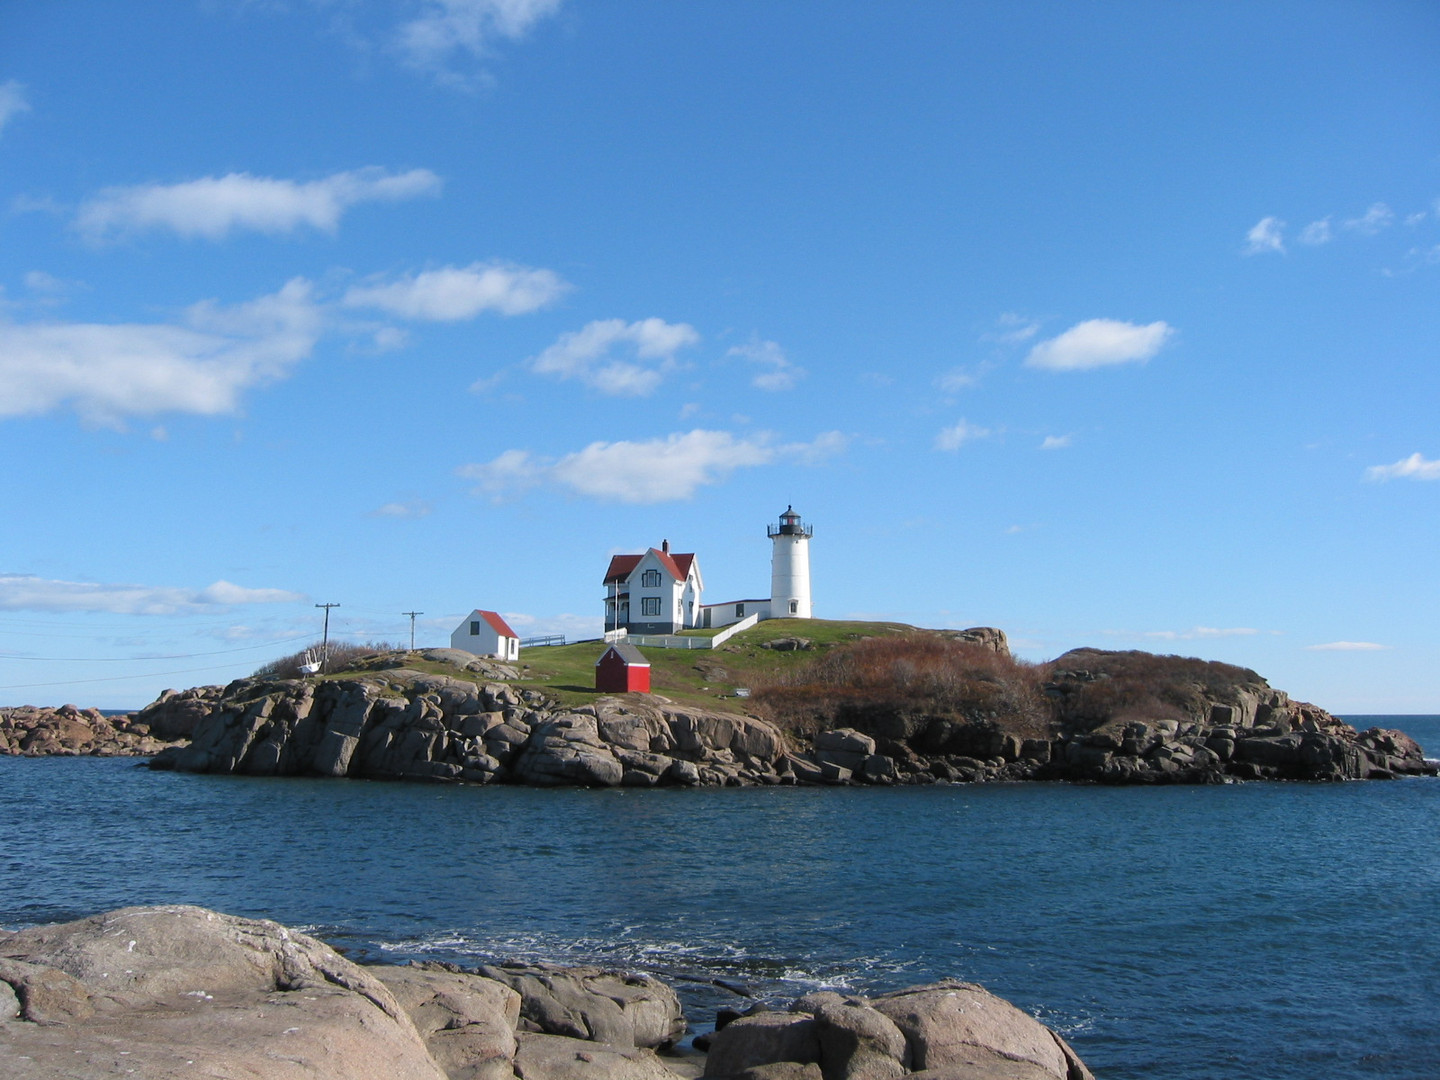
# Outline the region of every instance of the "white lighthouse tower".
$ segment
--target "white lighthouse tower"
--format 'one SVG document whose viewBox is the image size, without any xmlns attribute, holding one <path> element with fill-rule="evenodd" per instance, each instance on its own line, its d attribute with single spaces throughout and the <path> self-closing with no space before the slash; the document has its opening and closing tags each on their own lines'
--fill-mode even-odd
<svg viewBox="0 0 1440 1080">
<path fill-rule="evenodd" d="M 770 618 L 812 618 L 812 609 L 808 545 L 814 527 L 802 524 L 800 515 L 790 507 L 779 517 L 779 524 L 766 527 L 773 544 Z"/>
</svg>

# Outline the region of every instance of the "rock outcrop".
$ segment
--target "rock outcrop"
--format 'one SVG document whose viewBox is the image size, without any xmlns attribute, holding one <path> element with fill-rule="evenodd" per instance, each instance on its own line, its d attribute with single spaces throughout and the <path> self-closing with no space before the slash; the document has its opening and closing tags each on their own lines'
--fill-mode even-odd
<svg viewBox="0 0 1440 1080">
<path fill-rule="evenodd" d="M 1006 707 L 1005 694 L 974 696 L 981 704 L 939 708 L 900 694 L 841 697 L 818 721 L 842 722 L 811 737 L 809 746 L 788 756 L 785 765 L 797 782 L 877 784 L 1041 780 L 1065 780 L 1119 784 L 1220 783 L 1238 780 L 1342 780 L 1437 775 L 1437 762 L 1426 759 L 1419 744 L 1400 731 L 1376 728 L 1360 732 L 1317 706 L 1295 701 L 1248 669 L 1184 658 L 1084 649 L 1068 653 L 1047 666 L 1005 669 L 1012 690 L 1026 678 L 1036 679 L 1050 715 Z M 948 635 L 1003 657 L 1006 646 L 999 632 L 978 628 Z M 966 673 L 975 684 L 997 683 L 999 678 L 980 664 Z"/>
<path fill-rule="evenodd" d="M 761 1011 L 736 1019 L 717 1031 L 710 1041 L 704 1076 L 721 1080 L 894 1080 L 907 1076 L 932 1080 L 1093 1080 L 1093 1076 L 1060 1036 L 1020 1010 L 971 983 L 945 981 L 868 999 L 831 992 L 813 993 L 795 1001 L 787 1012 Z"/>
<path fill-rule="evenodd" d="M 573 709 L 554 707 L 542 693 L 497 682 L 484 682 L 399 669 L 318 682 L 241 680 L 214 694 L 195 695 L 184 708 L 202 708 L 189 745 L 168 749 L 151 760 L 152 767 L 190 772 L 412 779 L 558 786 L 680 786 L 779 783 L 788 745 L 777 728 L 753 717 L 608 697 Z M 167 707 L 172 697 L 151 708 Z"/>
<path fill-rule="evenodd" d="M 106 716 L 96 709 L 83 709 L 68 704 L 57 708 L 25 706 L 0 709 L 0 754 L 32 756 L 151 756 L 168 747 L 178 737 L 155 729 L 133 715 Z"/>
<path fill-rule="evenodd" d="M 806 995 L 783 1012 L 761 1011 L 734 1020 L 710 1037 L 708 1059 L 664 1053 L 688 1029 L 673 990 L 651 977 L 589 967 L 506 965 L 466 969 L 444 963 L 363 967 L 346 960 L 320 941 L 268 921 L 239 918 L 195 907 L 127 908 L 75 922 L 0 934 L 0 1075 L 17 1080 L 97 1080 L 123 1074 L 170 1080 L 201 1075 L 283 1080 L 651 1080 L 706 1077 L 760 1080 L 1094 1080 L 1059 1034 L 972 983 L 942 982 L 867 999 L 825 992 Z"/>
<path fill-rule="evenodd" d="M 353 1080 L 358 1077 L 417 1080 L 616 1080 L 676 1077 L 648 1046 L 667 1044 L 686 1029 L 674 992 L 647 977 L 590 969 L 530 969 L 515 978 L 536 978 L 539 997 L 553 986 L 552 1019 L 606 1017 L 594 1030 L 552 1031 L 522 1015 L 532 997 L 488 976 L 440 964 L 365 968 L 352 963 L 315 939 L 268 921 L 244 919 L 189 906 L 123 909 L 71 923 L 0 935 L 0 1075 L 17 1080 L 79 1080 L 132 1074 L 156 1080 L 204 1075 L 243 1076 L 256 1080 Z"/>
<path fill-rule="evenodd" d="M 18 1080 L 82 1080 L 128 1074 L 158 1080 L 209 1074 L 269 1078 L 385 1076 L 403 1080 L 442 1080 L 446 1074 L 436 1065 L 410 1018 L 381 981 L 316 940 L 267 921 L 243 919 L 192 907 L 126 908 L 68 924 L 39 927 L 0 937 L 0 985 L 9 986 L 18 1004 L 18 1016 L 0 1019 L 0 1074 Z"/>
</svg>

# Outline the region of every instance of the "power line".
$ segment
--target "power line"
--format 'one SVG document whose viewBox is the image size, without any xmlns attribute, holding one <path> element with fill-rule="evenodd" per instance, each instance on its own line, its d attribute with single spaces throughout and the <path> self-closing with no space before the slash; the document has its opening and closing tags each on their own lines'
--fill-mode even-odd
<svg viewBox="0 0 1440 1080">
<path fill-rule="evenodd" d="M 216 667 L 210 667 L 164 672 L 75 680 L 65 680 L 57 682 L 2 685 L 0 690 L 11 690 L 76 685 L 84 685 L 117 681 L 153 678 L 165 678 L 173 675 L 222 670 Z"/>
<path fill-rule="evenodd" d="M 401 613 L 410 617 L 410 651 L 414 652 L 415 644 L 415 621 L 417 616 L 424 614 L 424 612 L 418 611 L 408 611 L 410 612 Z"/>
<path fill-rule="evenodd" d="M 176 659 L 188 659 L 231 654 L 272 647 L 309 637 L 309 633 L 258 644 L 231 649 L 189 654 L 171 654 L 130 657 L 42 657 L 0 653 L 0 660 L 12 660 L 32 662 L 63 662 L 86 663 L 119 662 L 129 663 Z"/>
</svg>

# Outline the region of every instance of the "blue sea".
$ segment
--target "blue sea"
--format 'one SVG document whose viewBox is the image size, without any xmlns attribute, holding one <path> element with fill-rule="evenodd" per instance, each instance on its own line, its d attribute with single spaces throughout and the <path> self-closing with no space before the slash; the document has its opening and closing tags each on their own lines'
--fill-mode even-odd
<svg viewBox="0 0 1440 1080">
<path fill-rule="evenodd" d="M 697 1028 L 710 1024 L 715 1006 L 747 1003 L 715 979 L 771 1001 L 823 986 L 875 993 L 951 975 L 979 982 L 1061 1030 L 1101 1079 L 1440 1077 L 1440 780 L 1336 784 L 1254 784 L 1150 789 L 1038 784 L 881 789 L 550 790 L 155 774 L 126 759 L 0 758 L 0 925 L 13 928 L 134 904 L 189 902 L 305 928 L 362 961 L 429 957 L 471 963 L 509 958 L 598 961 L 656 972 L 674 981 Z M 1440 746 L 1440 717 L 1348 718 L 1410 731 L 1434 757 Z"/>
</svg>

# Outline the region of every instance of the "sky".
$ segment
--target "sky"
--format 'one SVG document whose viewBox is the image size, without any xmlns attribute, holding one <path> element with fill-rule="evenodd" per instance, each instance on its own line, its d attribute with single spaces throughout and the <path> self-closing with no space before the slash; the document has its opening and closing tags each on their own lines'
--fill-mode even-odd
<svg viewBox="0 0 1440 1080">
<path fill-rule="evenodd" d="M 327 603 L 333 639 L 408 644 L 441 645 L 472 608 L 500 610 L 522 635 L 598 635 L 609 556 L 661 545 L 697 554 L 710 602 L 766 595 L 772 524 L 790 504 L 809 522 L 816 617 L 1004 628 L 1019 656 L 1041 662 L 1078 646 L 1177 653 L 1248 665 L 1294 696 L 1342 713 L 1440 713 L 1440 7 L 1428 0 L 1058 3 L 697 0 L 4 0 L 0 29 L 0 703 L 140 707 L 166 688 L 225 682 L 318 639 Z"/>
</svg>

